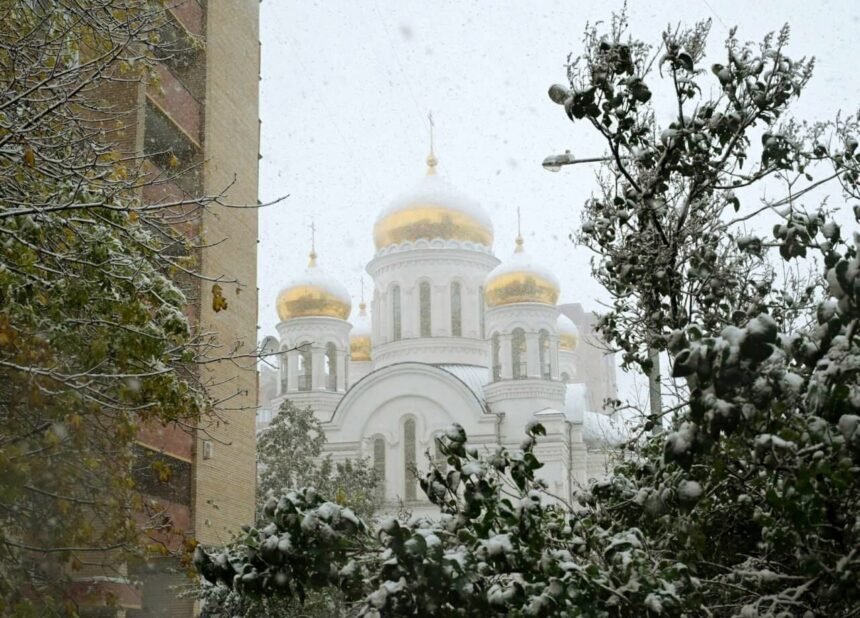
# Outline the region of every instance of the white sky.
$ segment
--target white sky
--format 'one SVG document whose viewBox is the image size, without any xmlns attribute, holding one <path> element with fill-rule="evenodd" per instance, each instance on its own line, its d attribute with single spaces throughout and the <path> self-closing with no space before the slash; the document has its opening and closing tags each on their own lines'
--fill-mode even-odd
<svg viewBox="0 0 860 618">
<path fill-rule="evenodd" d="M 466 3 L 462 0 L 266 1 L 261 4 L 262 76 L 261 96 L 262 146 L 260 197 L 264 202 L 289 193 L 287 201 L 261 211 L 258 275 L 260 337 L 275 333 L 274 299 L 279 289 L 306 267 L 311 217 L 316 221 L 319 264 L 344 283 L 357 301 L 363 268 L 373 255 L 372 228 L 378 210 L 421 177 L 428 148 L 427 111 L 434 113 L 439 171 L 464 192 L 481 201 L 495 223 L 495 254 L 504 260 L 513 248 L 517 207 L 522 208 L 527 250 L 560 276 L 562 302 L 580 302 L 588 309 L 597 309 L 602 289 L 590 279 L 589 253 L 567 239 L 579 222 L 581 205 L 594 187 L 592 170 L 568 168 L 554 175 L 541 168 L 544 156 L 570 149 L 579 156 L 600 154 L 601 148 L 584 126 L 573 125 L 546 94 L 549 84 L 566 81 L 564 65 L 569 52 L 580 53 L 585 22 L 607 19 L 622 1 L 502 0 Z M 793 28 L 789 56 L 815 55 L 819 61 L 813 80 L 794 110 L 798 118 L 831 120 L 839 109 L 854 113 L 860 103 L 860 79 L 855 68 L 860 52 L 860 6 L 848 0 L 689 0 L 681 2 L 631 0 L 629 9 L 632 34 L 656 44 L 666 24 L 714 18 L 709 50 L 719 53 L 729 25 L 738 25 L 740 40 L 754 40 L 788 22 Z"/>
</svg>

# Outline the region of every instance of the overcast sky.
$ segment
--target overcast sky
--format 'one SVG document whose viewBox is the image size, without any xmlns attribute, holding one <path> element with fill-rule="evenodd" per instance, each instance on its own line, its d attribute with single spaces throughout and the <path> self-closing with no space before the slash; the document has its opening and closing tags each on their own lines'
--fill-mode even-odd
<svg viewBox="0 0 860 618">
<path fill-rule="evenodd" d="M 519 0 L 468 2 L 461 0 L 318 0 L 265 0 L 261 6 L 262 74 L 261 96 L 262 146 L 260 194 L 264 202 L 289 193 L 288 200 L 260 212 L 259 276 L 261 337 L 275 332 L 274 299 L 279 289 L 306 267 L 311 219 L 316 220 L 319 263 L 348 287 L 357 307 L 360 277 L 373 254 L 372 226 L 378 212 L 390 199 L 408 188 L 424 174 L 428 143 L 427 111 L 433 110 L 440 174 L 482 203 L 495 223 L 495 254 L 503 260 L 510 254 L 516 232 L 516 207 L 522 208 L 526 248 L 545 265 L 553 267 L 561 282 L 561 302 L 580 302 L 588 309 L 597 309 L 602 290 L 590 279 L 589 253 L 567 239 L 579 222 L 581 205 L 593 190 L 593 170 L 564 170 L 553 175 L 540 167 L 544 156 L 569 149 L 578 156 L 600 154 L 601 147 L 583 126 L 574 126 L 545 93 L 552 82 L 564 82 L 567 53 L 580 53 L 585 23 L 608 19 L 621 1 Z M 855 66 L 860 56 L 860 10 L 850 0 L 693 0 L 670 2 L 631 0 L 629 9 L 632 33 L 656 44 L 667 24 L 714 18 L 709 50 L 718 54 L 729 27 L 738 24 L 740 40 L 755 40 L 788 21 L 793 32 L 789 56 L 816 55 L 817 72 L 794 112 L 805 119 L 832 119 L 839 109 L 855 112 L 860 102 L 860 77 Z"/>
</svg>

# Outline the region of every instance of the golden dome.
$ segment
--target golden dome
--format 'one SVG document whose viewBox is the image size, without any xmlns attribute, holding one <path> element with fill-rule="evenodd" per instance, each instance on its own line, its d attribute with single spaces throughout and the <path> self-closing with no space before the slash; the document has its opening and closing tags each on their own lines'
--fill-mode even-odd
<svg viewBox="0 0 860 618">
<path fill-rule="evenodd" d="M 277 296 L 276 305 L 279 318 L 283 321 L 303 317 L 329 317 L 346 320 L 351 310 L 351 302 L 349 293 L 340 283 L 326 275 L 316 264 L 316 254 L 312 251 L 310 255 L 309 265 L 303 275 L 282 289 Z"/>
<path fill-rule="evenodd" d="M 352 361 L 371 361 L 371 330 L 370 321 L 366 311 L 366 304 L 362 301 L 359 306 L 359 313 L 353 322 L 353 327 L 350 333 L 350 352 Z"/>
<path fill-rule="evenodd" d="M 413 191 L 395 201 L 379 215 L 374 226 L 374 240 L 377 250 L 390 246 L 423 239 L 428 240 L 441 239 L 475 243 L 490 248 L 493 242 L 493 229 L 491 221 L 480 205 L 457 191 L 449 184 L 436 174 L 437 159 L 432 154 L 428 159 L 428 173 Z"/>
<path fill-rule="evenodd" d="M 518 236 L 515 253 L 509 261 L 498 266 L 488 274 L 484 288 L 485 300 L 489 308 L 517 303 L 538 303 L 556 305 L 560 291 L 558 280 L 553 273 L 534 264 L 531 259 L 523 250 L 523 240 Z"/>
<path fill-rule="evenodd" d="M 564 314 L 560 314 L 557 320 L 557 330 L 559 338 L 559 346 L 561 350 L 570 351 L 575 350 L 579 340 L 579 332 L 574 322 Z"/>
</svg>

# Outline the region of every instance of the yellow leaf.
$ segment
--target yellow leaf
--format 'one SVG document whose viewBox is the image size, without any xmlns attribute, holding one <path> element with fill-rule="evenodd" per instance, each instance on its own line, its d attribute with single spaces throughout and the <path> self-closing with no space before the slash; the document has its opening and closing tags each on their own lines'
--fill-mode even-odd
<svg viewBox="0 0 860 618">
<path fill-rule="evenodd" d="M 35 154 L 32 148 L 28 145 L 29 146 L 25 146 L 23 156 L 25 164 L 29 167 L 35 167 Z"/>
<path fill-rule="evenodd" d="M 216 313 L 227 309 L 228 304 L 224 296 L 222 287 L 218 284 L 214 284 L 212 287 L 212 293 L 213 297 L 212 302 L 212 308 Z"/>
</svg>

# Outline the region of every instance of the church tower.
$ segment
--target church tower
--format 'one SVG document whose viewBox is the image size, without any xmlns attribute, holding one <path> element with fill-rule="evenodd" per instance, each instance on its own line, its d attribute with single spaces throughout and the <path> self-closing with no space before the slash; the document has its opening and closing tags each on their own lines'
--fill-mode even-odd
<svg viewBox="0 0 860 618">
<path fill-rule="evenodd" d="M 525 252 L 523 238 L 518 234 L 514 255 L 506 262 L 498 266 L 487 276 L 485 284 L 486 323 L 489 340 L 489 382 L 484 389 L 490 409 L 497 413 L 503 413 L 517 425 L 523 426 L 530 420 L 536 409 L 547 408 L 561 409 L 564 405 L 565 387 L 559 379 L 559 339 L 557 324 L 559 312 L 556 306 L 559 294 L 559 282 L 552 272 L 540 266 Z"/>
<path fill-rule="evenodd" d="M 280 339 L 280 351 L 278 400 L 288 399 L 300 407 L 311 406 L 320 420 L 328 420 L 346 390 L 348 382 L 349 333 L 351 326 L 347 319 L 351 309 L 350 295 L 343 285 L 323 271 L 317 264 L 317 254 L 312 247 L 307 268 L 302 275 L 282 289 L 278 295 L 276 305 L 280 321 L 277 327 Z"/>
<path fill-rule="evenodd" d="M 483 282 L 486 276 L 499 262 L 492 254 L 493 234 L 492 223 L 480 204 L 456 190 L 438 174 L 436 158 L 431 149 L 426 174 L 413 190 L 395 200 L 379 214 L 374 226 L 374 240 L 377 252 L 366 268 L 374 282 L 373 311 L 373 362 L 376 369 L 404 361 L 434 364 L 467 365 L 484 365 L 486 357 L 486 342 L 484 321 Z"/>
</svg>

